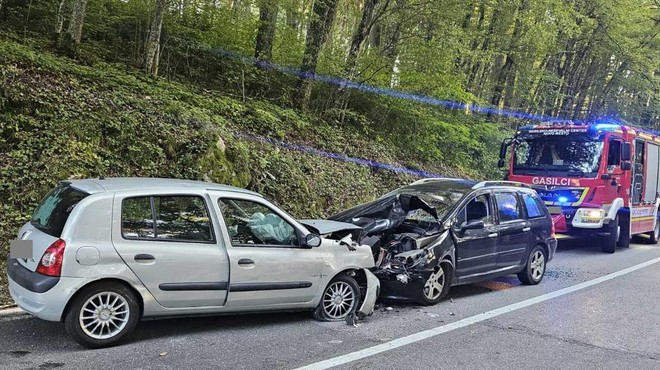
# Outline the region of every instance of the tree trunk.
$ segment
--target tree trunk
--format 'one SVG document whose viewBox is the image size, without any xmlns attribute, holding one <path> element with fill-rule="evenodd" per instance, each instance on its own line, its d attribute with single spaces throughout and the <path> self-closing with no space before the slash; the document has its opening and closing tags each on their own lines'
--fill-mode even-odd
<svg viewBox="0 0 660 370">
<path fill-rule="evenodd" d="M 385 57 L 388 64 L 390 75 L 390 86 L 393 87 L 396 85 L 395 81 L 397 78 L 397 60 L 399 53 L 399 45 L 401 34 L 402 22 L 398 19 L 391 23 L 390 23 L 386 29 L 385 44 L 381 49 L 381 54 Z M 396 0 L 391 13 L 398 13 L 402 11 L 406 4 L 404 0 Z"/>
<path fill-rule="evenodd" d="M 495 85 L 494 92 L 491 99 L 491 104 L 495 106 L 500 107 L 504 102 L 504 93 L 507 83 L 513 82 L 510 76 L 513 72 L 514 64 L 515 64 L 513 54 L 516 53 L 519 47 L 518 42 L 523 32 L 523 16 L 525 15 L 529 0 L 522 0 L 518 12 L 511 41 L 509 45 L 509 49 L 506 55 L 505 61 L 498 75 Z"/>
<path fill-rule="evenodd" d="M 264 60 L 269 61 L 272 57 L 273 40 L 275 35 L 278 10 L 277 0 L 260 0 L 259 9 L 260 16 L 255 48 L 255 58 L 258 60 Z"/>
<path fill-rule="evenodd" d="M 56 16 L 55 35 L 56 40 L 59 41 L 63 28 L 65 18 L 64 13 L 66 5 L 67 0 L 61 0 L 59 4 L 57 14 Z"/>
<path fill-rule="evenodd" d="M 490 62 L 480 59 L 484 57 L 480 57 L 477 62 L 473 64 L 471 72 L 468 78 L 468 89 L 475 95 L 481 96 L 484 77 L 488 71 Z M 478 49 L 485 52 L 490 50 L 491 39 L 496 36 L 495 29 L 498 21 L 500 21 L 501 7 L 502 0 L 498 0 L 495 5 L 488 29 L 481 45 Z"/>
<path fill-rule="evenodd" d="M 287 26 L 294 30 L 298 30 L 300 23 L 300 11 L 299 7 L 300 5 L 298 1 L 294 1 L 286 10 L 286 22 Z"/>
<path fill-rule="evenodd" d="M 167 5 L 167 0 L 156 0 L 155 6 L 155 10 L 150 29 L 147 37 L 145 49 L 144 67 L 147 72 L 154 77 L 157 77 L 160 51 L 160 41 L 162 26 L 164 15 Z"/>
<path fill-rule="evenodd" d="M 357 66 L 357 60 L 362 44 L 371 31 L 373 24 L 374 12 L 379 3 L 379 0 L 366 0 L 361 19 L 353 34 L 345 65 L 344 71 L 346 78 L 351 79 L 354 77 Z"/>
<path fill-rule="evenodd" d="M 69 55 L 74 56 L 77 54 L 77 48 L 81 41 L 86 9 L 87 0 L 75 0 L 69 22 L 68 28 L 64 37 L 63 46 L 65 50 Z"/>
<path fill-rule="evenodd" d="M 312 82 L 310 78 L 316 71 L 319 56 L 321 49 L 329 34 L 333 24 L 336 12 L 338 0 L 315 0 L 313 5 L 312 12 L 313 12 L 308 29 L 304 54 L 301 69 L 301 76 L 299 94 L 299 104 L 302 109 L 308 109 L 312 88 Z"/>
</svg>

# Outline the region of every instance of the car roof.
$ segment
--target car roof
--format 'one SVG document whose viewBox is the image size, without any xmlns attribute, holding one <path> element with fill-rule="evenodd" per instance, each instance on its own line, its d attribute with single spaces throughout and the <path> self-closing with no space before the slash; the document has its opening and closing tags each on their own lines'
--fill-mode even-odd
<svg viewBox="0 0 660 370">
<path fill-rule="evenodd" d="M 529 185 L 520 182 L 501 180 L 491 180 L 476 182 L 478 181 L 454 178 L 423 178 L 403 187 L 405 188 L 412 187 L 416 187 L 420 185 L 424 185 L 428 188 L 437 187 L 435 188 L 445 187 L 451 185 L 454 189 L 473 190 L 488 188 L 495 189 L 500 188 L 509 189 L 513 188 L 521 190 L 533 190 Z"/>
<path fill-rule="evenodd" d="M 423 187 L 430 189 L 435 188 L 439 188 L 449 186 L 468 191 L 478 183 L 475 181 L 462 179 L 452 178 L 426 178 L 415 181 L 411 184 L 403 187 L 405 188 L 410 187 L 418 187 L 419 185 L 423 185 Z"/>
<path fill-rule="evenodd" d="M 170 189 L 179 191 L 182 190 L 214 190 L 235 192 L 260 196 L 260 195 L 254 192 L 244 189 L 227 185 L 218 184 L 210 182 L 164 178 L 154 178 L 129 177 L 125 178 L 101 178 L 91 179 L 69 180 L 65 181 L 75 188 L 90 194 L 96 193 L 132 190 L 165 190 Z"/>
</svg>

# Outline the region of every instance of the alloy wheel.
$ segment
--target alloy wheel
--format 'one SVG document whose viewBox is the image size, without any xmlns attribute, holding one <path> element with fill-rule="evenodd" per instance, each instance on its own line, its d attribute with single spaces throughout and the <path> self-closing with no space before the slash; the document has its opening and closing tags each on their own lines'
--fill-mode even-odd
<svg viewBox="0 0 660 370">
<path fill-rule="evenodd" d="M 94 295 L 87 300 L 83 305 L 79 315 L 79 320 L 80 326 L 86 335 L 95 339 L 106 339 L 111 338 L 118 334 L 124 329 L 128 322 L 130 313 L 128 303 L 124 297 L 114 292 L 102 292 Z"/>
<path fill-rule="evenodd" d="M 444 288 L 445 282 L 445 276 L 443 268 L 437 268 L 439 269 L 430 275 L 429 279 L 425 282 L 424 289 L 424 294 L 426 298 L 432 301 L 437 299 L 441 295 Z"/>
<path fill-rule="evenodd" d="M 329 286 L 324 293 L 323 302 L 323 309 L 328 316 L 333 319 L 341 319 L 351 312 L 355 304 L 355 293 L 350 285 L 343 281 L 336 281 Z"/>
<path fill-rule="evenodd" d="M 545 267 L 545 258 L 543 252 L 538 249 L 532 256 L 530 264 L 531 275 L 534 280 L 539 280 L 543 275 Z"/>
</svg>

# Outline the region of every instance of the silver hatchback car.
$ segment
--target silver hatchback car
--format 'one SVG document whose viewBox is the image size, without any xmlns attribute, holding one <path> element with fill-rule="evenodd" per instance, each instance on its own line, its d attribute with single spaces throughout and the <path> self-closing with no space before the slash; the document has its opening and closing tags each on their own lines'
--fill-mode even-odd
<svg viewBox="0 0 660 370">
<path fill-rule="evenodd" d="M 21 227 L 17 238 L 32 241 L 33 259 L 10 259 L 8 264 L 9 290 L 16 304 L 34 316 L 51 321 L 63 321 L 68 332 L 80 344 L 94 348 L 114 345 L 132 331 L 140 319 L 184 315 L 199 315 L 277 310 L 314 310 L 315 319 L 330 321 L 371 314 L 379 282 L 368 269 L 375 266 L 370 247 L 353 243 L 360 229 L 353 225 L 329 221 L 298 221 L 256 193 L 241 189 L 212 183 L 166 179 L 114 178 L 63 181 L 43 199 L 30 221 Z"/>
</svg>

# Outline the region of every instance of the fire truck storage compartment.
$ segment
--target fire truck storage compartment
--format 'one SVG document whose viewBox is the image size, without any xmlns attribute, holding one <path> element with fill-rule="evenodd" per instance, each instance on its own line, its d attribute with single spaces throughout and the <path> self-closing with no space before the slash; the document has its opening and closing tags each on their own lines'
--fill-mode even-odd
<svg viewBox="0 0 660 370">
<path fill-rule="evenodd" d="M 655 203 L 658 191 L 657 187 L 660 182 L 659 171 L 659 160 L 660 150 L 658 145 L 647 142 L 647 152 L 646 173 L 644 197 L 644 202 L 649 203 Z"/>
</svg>

